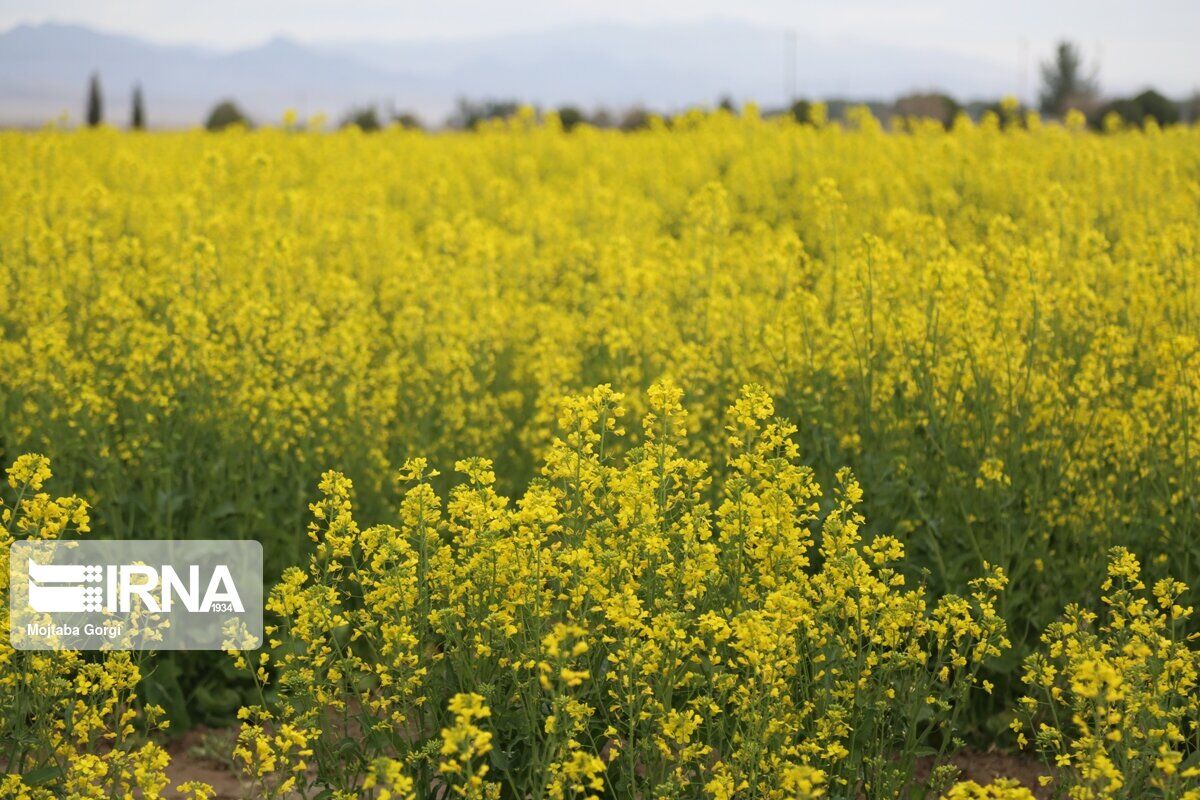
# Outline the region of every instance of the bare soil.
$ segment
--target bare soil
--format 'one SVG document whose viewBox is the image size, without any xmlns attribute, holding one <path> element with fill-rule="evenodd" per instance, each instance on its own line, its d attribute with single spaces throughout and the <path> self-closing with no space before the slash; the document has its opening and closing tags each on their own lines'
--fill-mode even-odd
<svg viewBox="0 0 1200 800">
<path fill-rule="evenodd" d="M 980 784 L 986 784 L 998 778 L 1007 778 L 1016 779 L 1040 800 L 1049 800 L 1052 796 L 1051 788 L 1042 788 L 1037 780 L 1047 773 L 1041 762 L 1028 756 L 995 751 L 984 752 L 967 750 L 958 754 L 952 761 L 962 772 L 959 780 L 972 780 Z"/>
<path fill-rule="evenodd" d="M 180 784 L 189 781 L 200 781 L 208 784 L 216 790 L 215 800 L 242 800 L 251 796 L 242 786 L 238 776 L 227 763 L 208 753 L 210 741 L 231 741 L 232 730 L 215 730 L 198 727 L 189 731 L 182 737 L 171 742 L 167 747 L 172 759 L 167 772 L 171 780 L 166 796 L 170 798 L 180 797 L 173 789 Z"/>
<path fill-rule="evenodd" d="M 173 787 L 185 781 L 203 781 L 216 789 L 216 800 L 245 800 L 252 796 L 242 785 L 234 771 L 214 751 L 213 744 L 230 741 L 232 731 L 196 728 L 168 746 L 173 760 L 168 772 L 172 782 L 167 797 L 174 798 Z M 962 772 L 961 779 L 985 784 L 999 778 L 1014 778 L 1030 789 L 1039 800 L 1048 800 L 1052 792 L 1039 786 L 1038 778 L 1045 773 L 1040 763 L 1030 757 L 995 751 L 964 751 L 954 758 L 953 762 Z M 927 776 L 928 763 L 918 768 L 918 777 Z"/>
</svg>

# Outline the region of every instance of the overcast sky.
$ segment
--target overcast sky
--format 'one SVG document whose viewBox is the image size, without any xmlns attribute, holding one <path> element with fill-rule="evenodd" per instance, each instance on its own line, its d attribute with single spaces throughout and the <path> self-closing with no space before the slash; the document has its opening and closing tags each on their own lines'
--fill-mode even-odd
<svg viewBox="0 0 1200 800">
<path fill-rule="evenodd" d="M 1013 69 L 1014 79 L 1037 85 L 1036 63 L 1048 55 L 1058 37 L 1074 38 L 1100 66 L 1100 80 L 1107 87 L 1124 90 L 1152 84 L 1177 95 L 1200 87 L 1200 0 L 860 0 L 536 0 L 436 0 L 189 0 L 183 3 L 160 0 L 0 0 L 0 30 L 22 22 L 74 22 L 109 31 L 130 33 L 161 42 L 188 42 L 220 47 L 247 46 L 281 33 L 305 41 L 470 38 L 595 22 L 618 22 L 638 25 L 729 18 L 783 30 L 793 28 L 807 35 L 943 50 L 981 56 Z"/>
</svg>

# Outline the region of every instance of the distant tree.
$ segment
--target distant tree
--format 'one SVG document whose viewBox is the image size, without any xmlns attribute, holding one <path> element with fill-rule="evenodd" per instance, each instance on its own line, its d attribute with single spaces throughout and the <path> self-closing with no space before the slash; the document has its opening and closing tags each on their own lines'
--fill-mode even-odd
<svg viewBox="0 0 1200 800">
<path fill-rule="evenodd" d="M 342 119 L 339 124 L 340 128 L 356 127 L 364 132 L 377 132 L 383 127 L 376 106 L 365 106 L 351 109 Z"/>
<path fill-rule="evenodd" d="M 506 119 L 514 115 L 518 110 L 520 106 L 516 100 L 505 100 L 487 99 L 480 101 L 472 101 L 461 97 L 458 101 L 456 110 L 449 120 L 450 126 L 464 130 L 472 130 L 479 126 L 484 121 L 496 119 Z"/>
<path fill-rule="evenodd" d="M 798 99 L 793 102 L 786 113 L 790 113 L 796 122 L 803 124 L 812 124 L 812 119 L 811 112 L 813 107 L 807 99 Z"/>
<path fill-rule="evenodd" d="M 1062 115 L 1074 107 L 1086 111 L 1094 104 L 1098 91 L 1095 70 L 1085 75 L 1081 53 L 1073 43 L 1064 40 L 1058 43 L 1054 59 L 1041 64 L 1042 89 L 1040 97 L 1040 109 L 1044 114 Z"/>
<path fill-rule="evenodd" d="M 217 104 L 210 112 L 205 123 L 206 129 L 210 131 L 220 131 L 232 125 L 239 124 L 249 127 L 251 123 L 249 119 L 233 100 L 224 100 Z"/>
<path fill-rule="evenodd" d="M 90 80 L 87 98 L 85 118 L 88 126 L 93 127 L 99 126 L 103 121 L 103 109 L 100 82 L 98 73 L 92 73 Z"/>
<path fill-rule="evenodd" d="M 896 101 L 894 109 L 895 114 L 904 118 L 922 118 L 935 120 L 947 128 L 951 126 L 955 118 L 961 110 L 961 106 L 955 99 L 944 93 L 931 92 L 927 93 L 915 93 L 903 96 Z"/>
<path fill-rule="evenodd" d="M 1163 125 L 1174 124 L 1181 119 L 1181 106 L 1150 88 L 1134 97 L 1114 99 L 1103 106 L 1093 115 L 1091 122 L 1098 127 L 1103 127 L 1104 119 L 1111 113 L 1115 113 L 1128 124 L 1142 126 L 1149 117 Z"/>
<path fill-rule="evenodd" d="M 143 95 L 140 84 L 134 85 L 131 104 L 131 114 L 130 127 L 134 130 L 143 130 L 146 124 Z"/>
<path fill-rule="evenodd" d="M 839 97 L 825 99 L 829 120 L 840 120 L 844 121 L 848 110 L 857 104 L 853 101 Z"/>
<path fill-rule="evenodd" d="M 612 114 L 607 108 L 597 108 L 590 117 L 590 123 L 593 127 L 600 128 L 609 128 L 614 126 L 615 122 Z"/>
<path fill-rule="evenodd" d="M 884 126 L 890 124 L 894 111 L 894 106 L 891 102 L 879 100 L 865 100 L 834 97 L 822 101 L 825 107 L 826 119 L 831 121 L 852 122 L 852 118 L 859 113 L 858 109 L 865 108 L 879 125 Z"/>
<path fill-rule="evenodd" d="M 1117 98 L 1105 103 L 1089 120 L 1093 127 L 1102 128 L 1110 114 L 1115 114 L 1126 123 L 1140 126 L 1144 118 L 1141 110 L 1132 98 Z"/>
<path fill-rule="evenodd" d="M 721 96 L 718 102 L 718 108 L 731 113 L 737 113 L 737 107 L 734 101 L 730 95 L 726 94 Z"/>
<path fill-rule="evenodd" d="M 1135 97 L 1135 101 L 1144 113 L 1143 122 L 1148 117 L 1152 117 L 1159 123 L 1163 125 L 1173 124 L 1179 122 L 1181 117 L 1180 105 L 1152 89 L 1148 89 Z"/>
<path fill-rule="evenodd" d="M 651 115 L 643 106 L 635 106 L 626 110 L 621 116 L 619 123 L 619 128 L 624 131 L 631 131 L 643 129 L 649 126 Z"/>
<path fill-rule="evenodd" d="M 414 130 L 423 130 L 424 126 L 419 117 L 413 112 L 406 111 L 398 112 L 392 111 L 391 118 L 394 123 L 405 129 Z"/>
<path fill-rule="evenodd" d="M 963 109 L 972 119 L 979 120 L 986 114 L 990 113 L 996 116 L 1002 129 L 1021 128 L 1027 128 L 1026 114 L 1030 110 L 1013 98 L 991 101 L 973 101 Z"/>
<path fill-rule="evenodd" d="M 568 105 L 559 108 L 557 112 L 564 131 L 569 131 L 588 120 L 585 115 L 578 107 Z"/>
<path fill-rule="evenodd" d="M 1200 91 L 1196 91 L 1186 100 L 1181 105 L 1181 118 L 1185 123 L 1194 124 L 1200 122 Z"/>
</svg>

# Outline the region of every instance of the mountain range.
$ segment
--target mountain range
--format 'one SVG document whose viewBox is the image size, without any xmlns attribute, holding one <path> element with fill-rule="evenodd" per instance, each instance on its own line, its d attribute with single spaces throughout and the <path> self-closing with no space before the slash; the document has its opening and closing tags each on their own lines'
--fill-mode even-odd
<svg viewBox="0 0 1200 800">
<path fill-rule="evenodd" d="M 19 25 L 0 34 L 0 125 L 39 125 L 65 112 L 77 122 L 82 115 L 88 76 L 100 74 L 109 121 L 125 121 L 132 85 L 141 84 L 152 126 L 200 125 L 210 107 L 221 99 L 232 98 L 256 120 L 278 120 L 287 107 L 305 115 L 321 111 L 334 120 L 352 106 L 368 104 L 415 112 L 429 122 L 440 122 L 459 98 L 512 98 L 545 106 L 573 103 L 585 107 L 619 108 L 639 104 L 670 111 L 694 103 L 711 103 L 722 96 L 781 105 L 787 84 L 809 97 L 890 98 L 909 91 L 939 88 L 961 97 L 997 96 L 1013 90 L 1011 69 L 988 61 L 945 52 L 791 34 L 791 48 L 785 45 L 785 31 L 714 19 L 703 23 L 644 26 L 597 24 L 465 40 L 303 42 L 279 36 L 255 47 L 231 51 L 184 45 L 165 45 L 76 25 L 51 23 Z"/>
</svg>

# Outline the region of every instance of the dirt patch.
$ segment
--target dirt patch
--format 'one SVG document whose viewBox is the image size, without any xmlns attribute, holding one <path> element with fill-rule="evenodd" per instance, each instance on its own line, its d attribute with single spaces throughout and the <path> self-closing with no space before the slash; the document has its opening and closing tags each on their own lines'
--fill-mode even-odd
<svg viewBox="0 0 1200 800">
<path fill-rule="evenodd" d="M 997 751 L 980 751 L 964 750 L 950 760 L 961 772 L 959 780 L 971 780 L 982 785 L 1000 778 L 1016 779 L 1040 800 L 1048 800 L 1054 795 L 1050 787 L 1044 788 L 1039 785 L 1038 779 L 1047 773 L 1041 762 L 1026 755 L 1014 754 Z M 918 766 L 917 774 L 920 779 L 927 777 L 931 761 Z"/>
<path fill-rule="evenodd" d="M 232 730 L 216 730 L 199 727 L 188 731 L 185 735 L 169 744 L 167 749 L 171 756 L 171 763 L 167 771 L 171 782 L 165 797 L 174 798 L 180 797 L 174 790 L 179 784 L 189 781 L 200 781 L 208 784 L 216 790 L 215 800 L 241 800 L 249 796 L 228 760 L 233 734 Z"/>
<path fill-rule="evenodd" d="M 168 772 L 171 779 L 171 790 L 167 794 L 167 798 L 176 798 L 173 788 L 184 781 L 200 781 L 210 784 L 216 791 L 216 800 L 244 800 L 250 796 L 226 759 L 233 731 L 198 728 L 190 731 L 167 747 L 173 759 Z M 961 771 L 961 779 L 986 784 L 998 778 L 1015 778 L 1032 791 L 1039 800 L 1049 800 L 1052 796 L 1050 789 L 1039 787 L 1038 778 L 1046 773 L 1040 762 L 1029 757 L 1000 752 L 963 751 L 951 760 Z M 929 762 L 918 767 L 918 777 L 923 778 L 928 775 Z"/>
</svg>

